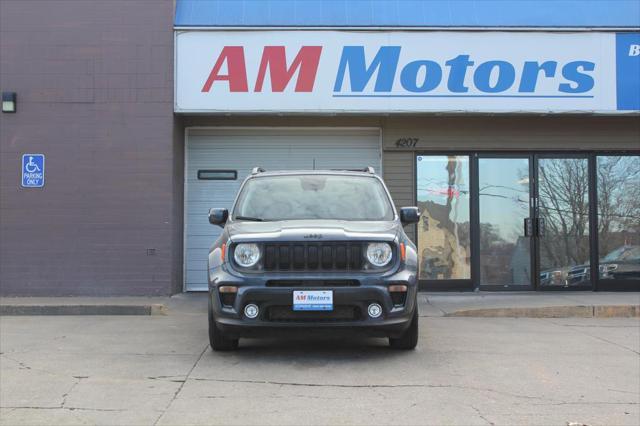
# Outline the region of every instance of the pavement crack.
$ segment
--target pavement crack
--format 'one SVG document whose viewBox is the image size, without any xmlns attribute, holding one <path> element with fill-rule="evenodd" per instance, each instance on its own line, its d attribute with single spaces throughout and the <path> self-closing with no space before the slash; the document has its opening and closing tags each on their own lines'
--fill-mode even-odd
<svg viewBox="0 0 640 426">
<path fill-rule="evenodd" d="M 591 406 L 596 405 L 640 405 L 640 402 L 608 402 L 586 401 L 562 401 L 564 402 L 548 403 L 535 403 L 530 405 L 537 406 L 553 406 L 574 405 L 587 405 Z"/>
<path fill-rule="evenodd" d="M 577 332 L 590 337 L 615 346 L 625 350 L 630 351 L 640 356 L 640 352 L 626 346 L 620 344 L 598 336 L 592 334 L 582 330 L 578 329 L 575 331 Z M 548 321 L 556 326 L 567 327 L 574 327 L 569 325 L 558 323 L 554 321 Z"/>
<path fill-rule="evenodd" d="M 3 353 L 1 355 L 2 355 L 4 359 L 9 360 L 17 364 L 18 364 L 20 370 L 21 369 L 31 370 L 32 368 L 25 363 L 21 361 L 14 358 L 10 357 Z"/>
<path fill-rule="evenodd" d="M 37 410 L 57 410 L 80 411 L 84 411 L 107 412 L 123 412 L 127 410 L 123 409 L 116 409 L 98 408 L 76 407 L 65 407 L 57 406 L 53 407 L 41 406 L 0 406 L 0 408 L 5 409 L 9 409 L 18 410 L 22 409 Z"/>
<path fill-rule="evenodd" d="M 76 386 L 78 386 L 83 379 L 88 378 L 85 376 L 73 376 L 76 380 L 68 390 L 62 396 L 62 400 L 60 405 L 59 408 L 68 408 L 64 405 L 66 405 L 67 399 L 70 393 L 74 390 Z"/>
<path fill-rule="evenodd" d="M 628 347 L 609 340 L 598 336 L 592 335 L 588 333 L 583 333 L 590 336 L 592 336 L 591 337 L 613 345 L 618 347 L 632 352 L 640 356 L 640 352 Z"/>
<path fill-rule="evenodd" d="M 638 325 L 629 326 L 625 325 L 607 325 L 585 324 L 566 324 L 556 323 L 552 321 L 549 321 L 556 325 L 564 327 L 579 328 L 631 328 L 635 329 L 638 328 Z"/>
<path fill-rule="evenodd" d="M 640 392 L 626 391 L 627 390 L 612 389 L 610 388 L 606 390 L 614 392 L 625 393 L 635 395 L 640 395 Z"/>
<path fill-rule="evenodd" d="M 217 379 L 213 378 L 193 378 L 190 380 L 199 381 L 206 381 L 226 383 L 238 383 L 281 386 L 310 387 L 341 388 L 362 389 L 386 389 L 417 388 L 446 388 L 485 392 L 489 392 L 505 396 L 522 399 L 530 399 L 546 401 L 555 401 L 551 399 L 537 396 L 526 395 L 496 390 L 491 388 L 484 388 L 458 385 L 440 384 L 365 384 L 361 385 L 345 384 L 331 384 L 291 382 L 287 382 L 263 380 Z"/>
<path fill-rule="evenodd" d="M 72 411 L 85 411 L 106 412 L 123 412 L 128 410 L 122 409 L 118 409 L 98 408 L 74 407 L 65 407 L 65 409 Z"/>
<path fill-rule="evenodd" d="M 35 372 L 39 372 L 47 374 L 52 376 L 63 377 L 62 375 L 43 369 L 32 367 L 25 363 L 19 360 L 9 356 L 7 357 L 6 352 L 1 354 L 3 360 L 8 360 L 13 362 L 17 364 L 20 370 L 29 370 Z"/>
<path fill-rule="evenodd" d="M 182 376 L 170 375 L 161 375 L 157 376 L 148 376 L 147 379 L 152 380 L 161 380 L 176 383 L 183 383 L 187 380 Z"/>
<path fill-rule="evenodd" d="M 162 411 L 153 424 L 155 426 L 156 426 L 161 419 L 168 410 L 172 404 L 177 398 L 195 368 L 209 348 L 209 344 L 207 344 L 201 352 L 200 354 L 193 364 L 190 369 L 184 377 L 184 380 L 180 381 L 170 380 L 180 383 L 180 385 L 167 405 Z M 161 375 L 157 377 L 162 377 Z"/>
<path fill-rule="evenodd" d="M 313 387 L 322 387 L 345 388 L 417 388 L 431 385 L 413 384 L 385 385 L 358 385 L 336 384 L 303 383 L 297 382 L 285 382 L 261 380 L 250 380 L 228 379 L 195 378 L 194 381 L 209 381 L 227 383 L 236 383 L 259 384 L 281 386 L 290 386 Z"/>
<path fill-rule="evenodd" d="M 480 418 L 486 422 L 491 426 L 495 426 L 495 423 L 487 419 L 481 412 L 478 408 L 472 405 L 469 406 L 477 413 Z"/>
</svg>

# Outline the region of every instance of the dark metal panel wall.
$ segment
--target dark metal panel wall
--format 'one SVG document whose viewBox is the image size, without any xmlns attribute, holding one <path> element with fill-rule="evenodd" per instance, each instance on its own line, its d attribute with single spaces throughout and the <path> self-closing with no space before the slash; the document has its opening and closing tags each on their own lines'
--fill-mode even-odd
<svg viewBox="0 0 640 426">
<path fill-rule="evenodd" d="M 17 114 L 0 114 L 0 295 L 169 295 L 179 274 L 175 248 L 181 227 L 181 199 L 176 190 L 176 145 L 182 143 L 173 134 L 173 0 L 83 1 L 33 0 L 29 1 L 0 0 L 0 88 L 18 93 Z M 42 189 L 21 189 L 19 183 L 21 154 L 34 152 L 46 154 L 46 186 Z"/>
</svg>

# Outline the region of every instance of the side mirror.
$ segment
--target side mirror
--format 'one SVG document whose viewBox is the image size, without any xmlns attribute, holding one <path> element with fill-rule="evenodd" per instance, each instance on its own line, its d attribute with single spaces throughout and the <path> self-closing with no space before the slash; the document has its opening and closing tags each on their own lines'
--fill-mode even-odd
<svg viewBox="0 0 640 426">
<path fill-rule="evenodd" d="M 404 207 L 400 209 L 400 219 L 403 225 L 413 224 L 414 223 L 418 223 L 420 219 L 420 213 L 417 207 Z"/>
<path fill-rule="evenodd" d="M 223 227 L 226 222 L 228 218 L 228 210 L 225 208 L 210 208 L 208 217 L 211 224 L 216 225 Z"/>
</svg>

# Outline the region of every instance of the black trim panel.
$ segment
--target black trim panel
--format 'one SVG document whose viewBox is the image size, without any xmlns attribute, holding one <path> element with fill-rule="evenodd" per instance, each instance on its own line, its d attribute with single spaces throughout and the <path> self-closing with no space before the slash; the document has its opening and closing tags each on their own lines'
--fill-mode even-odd
<svg viewBox="0 0 640 426">
<path fill-rule="evenodd" d="M 237 180 L 237 170 L 227 170 L 209 169 L 197 170 L 197 180 Z"/>
</svg>

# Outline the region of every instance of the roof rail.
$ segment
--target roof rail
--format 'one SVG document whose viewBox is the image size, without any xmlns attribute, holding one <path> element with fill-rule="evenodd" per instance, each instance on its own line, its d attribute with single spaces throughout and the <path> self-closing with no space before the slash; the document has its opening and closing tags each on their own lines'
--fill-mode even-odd
<svg viewBox="0 0 640 426">
<path fill-rule="evenodd" d="M 360 169 L 331 169 L 331 170 L 335 171 L 339 171 L 358 172 L 363 172 L 371 174 L 375 174 L 375 169 L 371 166 L 367 166 L 367 167 Z"/>
<path fill-rule="evenodd" d="M 265 172 L 265 169 L 261 167 L 254 167 L 251 172 L 251 175 L 259 174 L 260 173 Z"/>
</svg>

